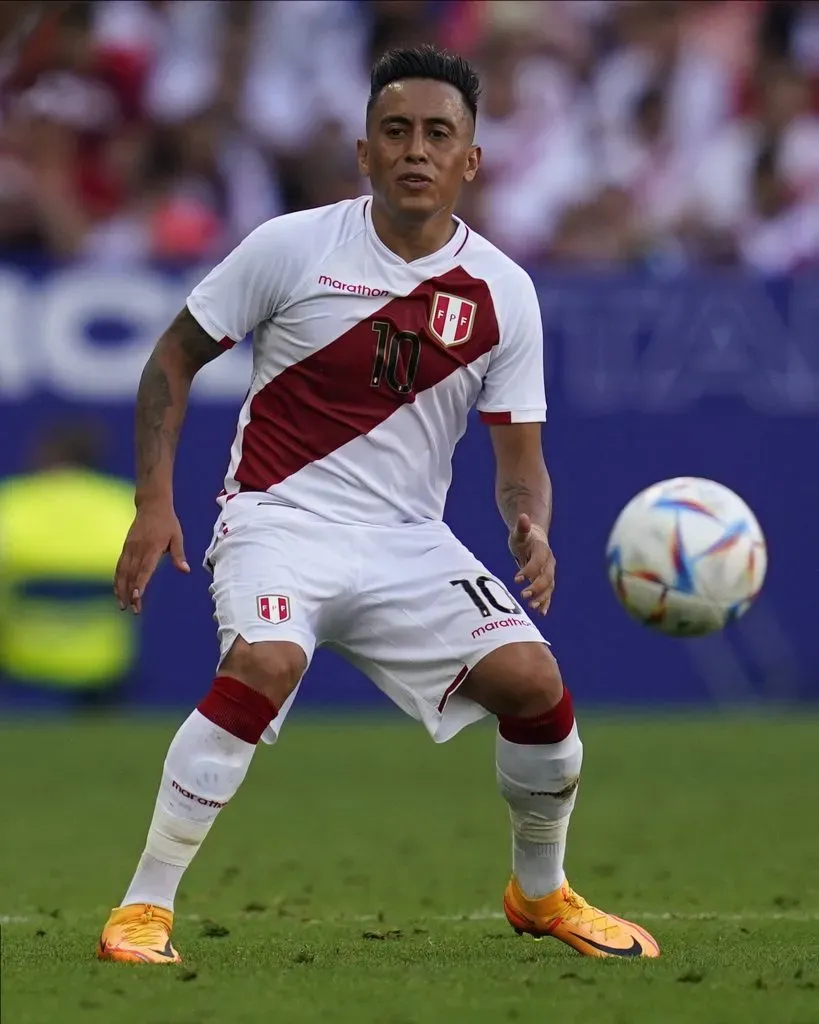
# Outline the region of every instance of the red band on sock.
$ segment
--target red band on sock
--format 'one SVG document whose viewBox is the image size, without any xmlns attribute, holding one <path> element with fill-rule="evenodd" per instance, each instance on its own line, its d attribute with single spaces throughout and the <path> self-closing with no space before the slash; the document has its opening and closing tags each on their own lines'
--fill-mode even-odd
<svg viewBox="0 0 819 1024">
<path fill-rule="evenodd" d="M 228 676 L 219 676 L 214 679 L 211 689 L 198 705 L 197 710 L 212 722 L 243 741 L 253 744 L 257 744 L 271 720 L 277 716 L 277 710 L 267 697 L 238 680 Z"/>
<path fill-rule="evenodd" d="M 567 738 L 575 722 L 572 699 L 569 690 L 564 686 L 562 696 L 558 704 L 544 714 L 531 718 L 522 718 L 499 716 L 499 731 L 501 736 L 510 742 L 522 745 L 537 745 L 557 743 Z"/>
</svg>

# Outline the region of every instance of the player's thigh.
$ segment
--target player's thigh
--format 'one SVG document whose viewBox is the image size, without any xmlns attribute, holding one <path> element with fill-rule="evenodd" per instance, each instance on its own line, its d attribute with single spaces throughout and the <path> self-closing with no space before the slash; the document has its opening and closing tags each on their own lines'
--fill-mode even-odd
<svg viewBox="0 0 819 1024">
<path fill-rule="evenodd" d="M 563 694 L 563 683 L 557 662 L 547 644 L 538 642 L 506 643 L 485 655 L 470 671 L 459 690 L 460 695 L 477 703 L 493 715 L 521 718 L 533 718 L 547 713 L 558 704 Z"/>
<path fill-rule="evenodd" d="M 220 671 L 231 674 L 264 693 L 279 707 L 295 688 L 308 665 L 345 587 L 345 566 L 334 554 L 338 542 L 290 509 L 256 504 L 244 497 L 241 506 L 228 505 L 217 527 L 216 539 L 208 555 L 213 574 L 211 587 L 220 651 Z"/>
<path fill-rule="evenodd" d="M 378 586 L 365 594 L 339 648 L 345 656 L 365 672 L 400 708 L 423 722 L 436 741 L 445 741 L 466 725 L 487 714 L 487 708 L 458 692 L 471 670 L 494 651 L 510 644 L 544 646 L 545 640 L 509 589 L 445 528 L 431 523 L 429 529 L 419 527 L 385 549 L 378 573 Z"/>
</svg>

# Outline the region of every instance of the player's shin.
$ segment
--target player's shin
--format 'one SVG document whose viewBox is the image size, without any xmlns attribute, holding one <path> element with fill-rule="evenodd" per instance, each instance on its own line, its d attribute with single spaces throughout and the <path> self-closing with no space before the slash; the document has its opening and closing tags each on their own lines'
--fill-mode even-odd
<svg viewBox="0 0 819 1024">
<path fill-rule="evenodd" d="M 121 905 L 148 904 L 172 910 L 177 887 L 223 806 L 232 798 L 243 781 L 261 735 L 277 711 L 266 697 L 237 680 L 225 676 L 216 678 L 210 691 L 177 731 L 168 751 L 146 845 L 135 874 Z"/>
<path fill-rule="evenodd" d="M 582 746 L 575 721 L 569 692 L 565 687 L 559 704 L 546 714 L 533 719 L 500 718 L 496 747 L 496 769 L 499 788 L 509 807 L 513 836 L 513 873 L 524 894 L 533 899 L 557 890 L 564 882 L 564 862 L 568 824 L 575 802 L 582 760 Z"/>
</svg>

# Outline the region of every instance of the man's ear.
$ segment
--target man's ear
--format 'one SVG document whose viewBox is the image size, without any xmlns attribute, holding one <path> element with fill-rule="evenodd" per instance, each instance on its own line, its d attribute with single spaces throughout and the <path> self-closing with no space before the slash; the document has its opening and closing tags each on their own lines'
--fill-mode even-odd
<svg viewBox="0 0 819 1024">
<path fill-rule="evenodd" d="M 481 147 L 472 145 L 467 155 L 466 166 L 463 177 L 464 182 L 470 182 L 475 179 L 480 163 L 482 155 Z"/>
<path fill-rule="evenodd" d="M 359 139 L 356 144 L 357 152 L 357 159 L 359 172 L 362 176 L 369 177 L 369 149 L 367 139 Z"/>
</svg>

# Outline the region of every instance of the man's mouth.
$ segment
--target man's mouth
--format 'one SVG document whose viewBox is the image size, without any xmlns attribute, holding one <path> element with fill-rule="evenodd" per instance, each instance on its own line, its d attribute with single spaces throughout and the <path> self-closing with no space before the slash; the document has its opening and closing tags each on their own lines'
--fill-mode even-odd
<svg viewBox="0 0 819 1024">
<path fill-rule="evenodd" d="M 431 177 L 421 172 L 411 172 L 400 175 L 398 179 L 398 183 L 403 186 L 412 190 L 422 190 L 428 188 L 432 183 Z"/>
</svg>

